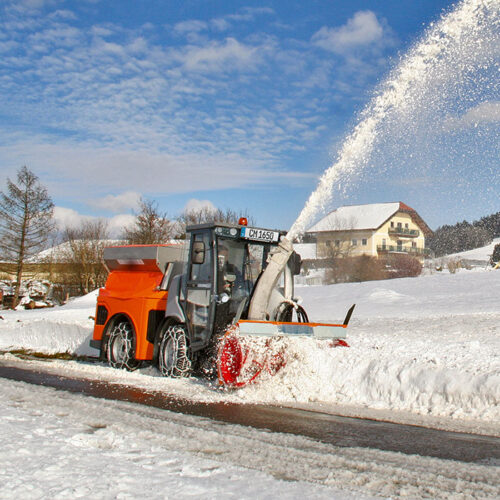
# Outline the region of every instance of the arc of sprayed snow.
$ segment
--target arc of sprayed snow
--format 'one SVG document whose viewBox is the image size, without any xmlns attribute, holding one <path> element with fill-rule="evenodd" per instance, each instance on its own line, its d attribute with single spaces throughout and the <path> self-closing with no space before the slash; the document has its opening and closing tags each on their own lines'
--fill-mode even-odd
<svg viewBox="0 0 500 500">
<path fill-rule="evenodd" d="M 287 238 L 291 241 L 305 232 L 318 212 L 324 210 L 331 200 L 333 188 L 340 180 L 360 173 L 367 163 L 374 146 L 377 135 L 377 128 L 389 110 L 396 108 L 402 110 L 412 102 L 412 91 L 416 85 L 423 85 L 432 75 L 431 68 L 439 64 L 457 42 L 462 46 L 467 45 L 467 34 L 477 38 L 477 31 L 484 19 L 490 19 L 499 24 L 500 0 L 465 0 L 452 11 L 428 29 L 421 40 L 389 75 L 386 81 L 381 85 L 379 94 L 373 98 L 361 114 L 361 120 L 345 141 L 334 164 L 326 170 L 320 179 L 317 188 L 310 196 L 303 209 L 287 234 Z"/>
</svg>

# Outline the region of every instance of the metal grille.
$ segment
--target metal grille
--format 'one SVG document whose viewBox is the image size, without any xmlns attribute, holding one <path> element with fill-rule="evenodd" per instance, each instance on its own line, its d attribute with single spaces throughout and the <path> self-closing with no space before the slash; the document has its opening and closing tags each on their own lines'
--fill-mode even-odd
<svg viewBox="0 0 500 500">
<path fill-rule="evenodd" d="M 99 325 L 104 325 L 106 322 L 108 316 L 108 312 L 106 308 L 104 306 L 100 305 L 97 308 L 96 320 L 96 324 Z"/>
</svg>

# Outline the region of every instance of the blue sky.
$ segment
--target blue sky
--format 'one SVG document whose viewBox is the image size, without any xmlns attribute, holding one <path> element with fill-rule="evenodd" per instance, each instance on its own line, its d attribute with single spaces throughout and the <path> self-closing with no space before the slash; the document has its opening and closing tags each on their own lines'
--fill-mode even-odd
<svg viewBox="0 0 500 500">
<path fill-rule="evenodd" d="M 26 163 L 50 189 L 60 221 L 71 224 L 85 217 L 107 217 L 116 228 L 127 221 L 140 196 L 155 199 L 172 218 L 186 208 L 210 203 L 222 209 L 247 210 L 260 225 L 287 228 L 293 223 L 324 170 L 329 167 L 342 140 L 355 124 L 357 115 L 369 101 L 375 87 L 430 24 L 454 4 L 440 0 L 357 1 L 212 1 L 0 0 L 0 184 Z M 488 128 L 475 133 L 439 141 L 440 147 L 421 143 L 421 150 L 433 151 L 433 156 L 418 160 L 426 163 L 426 181 L 418 188 L 421 176 L 416 165 L 408 166 L 409 153 L 398 159 L 398 142 L 374 158 L 373 170 L 365 170 L 358 182 L 339 192 L 328 209 L 340 204 L 404 201 L 419 211 L 431 227 L 467 218 L 472 219 L 500 210 L 497 188 L 490 185 L 498 179 L 498 80 L 469 102 L 454 119 L 486 108 Z M 430 178 L 446 178 L 437 191 L 426 188 Z M 468 147 L 451 154 L 456 142 Z M 459 165 L 463 157 L 474 158 L 474 169 L 469 161 Z M 430 117 L 421 128 L 434 126 Z"/>
</svg>

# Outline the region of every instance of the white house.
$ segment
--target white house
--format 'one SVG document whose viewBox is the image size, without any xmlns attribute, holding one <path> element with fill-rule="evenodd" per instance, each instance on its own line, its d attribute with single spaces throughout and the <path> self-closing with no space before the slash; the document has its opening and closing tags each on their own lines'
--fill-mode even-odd
<svg viewBox="0 0 500 500">
<path fill-rule="evenodd" d="M 425 248 L 425 237 L 431 235 L 432 231 L 414 209 L 401 202 L 392 202 L 339 207 L 312 226 L 307 232 L 317 239 L 317 258 L 325 258 L 335 256 L 359 256 L 364 254 L 377 257 L 391 253 L 404 253 L 423 258 L 427 252 Z"/>
</svg>

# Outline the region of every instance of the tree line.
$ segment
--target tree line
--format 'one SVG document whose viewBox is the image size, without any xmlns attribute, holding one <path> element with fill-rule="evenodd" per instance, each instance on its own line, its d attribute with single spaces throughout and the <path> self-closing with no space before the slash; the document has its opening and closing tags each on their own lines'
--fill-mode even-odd
<svg viewBox="0 0 500 500">
<path fill-rule="evenodd" d="M 444 225 L 435 230 L 432 236 L 426 240 L 426 244 L 434 253 L 437 257 L 474 249 L 487 245 L 495 238 L 500 237 L 500 211 L 485 217 L 471 223 L 465 220 L 454 225 Z"/>
<path fill-rule="evenodd" d="M 107 222 L 102 219 L 85 220 L 77 227 L 68 226 L 58 231 L 54 219 L 54 204 L 46 188 L 31 170 L 24 166 L 17 173 L 16 182 L 8 178 L 5 192 L 0 192 L 0 272 L 4 276 L 14 275 L 14 305 L 18 304 L 22 279 L 27 277 L 34 268 L 38 273 L 41 267 L 49 277 L 58 277 L 78 288 L 81 295 L 104 285 L 108 273 L 102 261 L 103 248 L 109 244 L 110 236 Z M 255 223 L 247 212 L 239 213 L 230 209 L 224 210 L 205 207 L 195 210 L 189 210 L 172 219 L 160 209 L 157 200 L 141 199 L 132 224 L 123 227 L 119 239 L 125 244 L 161 244 L 173 239 L 184 239 L 187 225 L 216 222 L 237 223 L 240 217 L 246 217 L 251 225 Z M 36 257 L 42 250 L 59 244 L 57 256 L 48 254 L 41 261 Z"/>
</svg>

